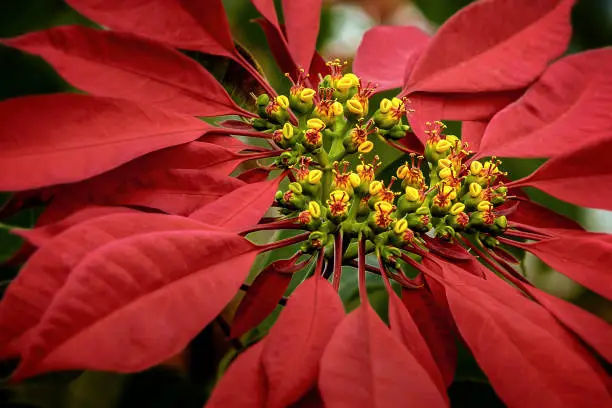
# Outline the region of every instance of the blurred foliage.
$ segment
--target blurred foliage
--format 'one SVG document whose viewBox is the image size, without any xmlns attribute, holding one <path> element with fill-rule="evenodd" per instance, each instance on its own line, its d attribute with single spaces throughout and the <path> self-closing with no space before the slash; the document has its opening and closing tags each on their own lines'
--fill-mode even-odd
<svg viewBox="0 0 612 408">
<path fill-rule="evenodd" d="M 201 407 L 207 391 L 216 379 L 219 361 L 228 349 L 220 325 L 214 324 L 205 329 L 192 343 L 186 363 L 182 369 L 158 367 L 133 375 L 94 372 L 74 373 L 53 373 L 17 384 L 0 386 L 0 405 L 4 407 L 20 407 L 69 408 L 84 407 L 101 408 L 143 406 L 152 407 Z M 42 60 L 0 45 L 0 100 L 27 95 L 69 91 L 71 87 Z M 0 4 L 0 38 L 11 37 L 31 31 L 67 24 L 95 25 L 74 11 L 61 0 L 3 0 Z M 268 52 L 265 37 L 257 24 L 251 21 L 259 16 L 249 0 L 224 0 L 231 26 L 237 42 L 249 50 L 260 65 L 274 87 L 283 93 L 289 89 L 289 83 L 275 65 Z M 579 0 L 573 12 L 574 33 L 570 53 L 612 44 L 612 0 Z M 468 350 L 461 345 L 459 367 L 456 379 L 449 391 L 453 407 L 503 406 L 490 387 Z M 440 25 L 470 0 L 415 0 L 414 3 L 434 26 Z M 236 74 L 229 62 L 198 54 L 194 56 L 227 86 L 233 86 L 229 79 Z M 557 211 L 575 219 L 580 219 L 582 210 L 537 191 L 529 190 L 533 199 Z M 351 310 L 359 304 L 354 268 L 345 268 L 341 294 L 347 310 Z M 382 316 L 386 317 L 386 297 L 380 277 L 368 276 L 371 303 Z M 8 259 L 20 248 L 21 240 L 0 228 L 0 262 Z M 527 175 L 543 161 L 536 160 L 505 160 L 504 167 L 516 177 Z M 33 207 L 20 212 L 2 222 L 13 226 L 32 227 L 41 207 Z M 320 49 L 324 49 L 332 32 L 333 24 L 330 11 L 339 1 L 325 4 L 321 22 Z M 587 291 L 574 300 L 596 313 L 611 307 Z M 0 297 L 9 280 L 17 273 L 18 267 L 10 264 L 0 266 Z M 251 341 L 262 336 L 275 320 L 281 307 L 275 312 L 244 340 Z M 388 148 L 381 153 L 384 165 L 405 160 L 394 149 Z M 306 271 L 292 281 L 289 292 L 310 272 Z M 257 266 L 265 265 L 271 261 L 270 253 L 258 259 Z M 287 249 L 271 254 L 274 258 L 291 256 Z M 238 89 L 232 89 L 237 100 L 249 98 Z M 8 375 L 10 367 L 4 364 L 0 366 L 0 375 Z M 0 209 L 9 196 L 3 193 L 0 197 Z M 365 4 L 356 0 L 346 1 L 355 4 Z M 397 0 L 398 5 L 408 3 Z M 451 127 L 453 133 L 460 131 Z"/>
</svg>

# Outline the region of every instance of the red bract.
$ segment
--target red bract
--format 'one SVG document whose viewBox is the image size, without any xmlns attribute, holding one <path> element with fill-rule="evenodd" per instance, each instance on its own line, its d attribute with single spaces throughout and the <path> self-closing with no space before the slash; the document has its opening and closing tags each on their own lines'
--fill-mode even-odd
<svg viewBox="0 0 612 408">
<path fill-rule="evenodd" d="M 245 290 L 227 332 L 239 354 L 213 389 L 207 407 L 364 406 L 450 406 L 446 389 L 454 382 L 461 345 L 467 346 L 501 399 L 509 406 L 612 406 L 608 379 L 599 361 L 612 362 L 612 327 L 600 318 L 536 288 L 518 270 L 519 257 L 508 246 L 533 253 L 555 269 L 602 296 L 612 299 L 610 235 L 585 232 L 577 223 L 532 202 L 520 188 L 530 185 L 574 204 L 610 209 L 608 155 L 612 152 L 609 67 L 612 57 L 609 48 L 559 58 L 569 41 L 572 0 L 485 0 L 473 3 L 452 18 L 431 38 L 412 27 L 377 27 L 366 34 L 353 64 L 357 75 L 345 72 L 342 60 L 325 61 L 315 52 L 321 0 L 281 1 L 284 21 L 279 21 L 273 0 L 253 0 L 274 58 L 292 80 L 289 95 L 277 95 L 245 53 L 234 45 L 221 1 L 169 0 L 70 0 L 70 5 L 109 30 L 59 27 L 2 42 L 44 58 L 73 85 L 88 93 L 24 97 L 0 103 L 0 190 L 23 190 L 5 212 L 21 207 L 33 197 L 49 201 L 34 230 L 13 229 L 31 244 L 20 255 L 30 256 L 0 302 L 0 356 L 20 358 L 15 380 L 54 370 L 86 369 L 128 372 L 146 369 L 183 350 L 208 323 L 232 313 L 219 314 L 241 290 Z M 240 107 L 204 67 L 179 50 L 216 55 L 246 78 L 253 100 Z M 513 182 L 494 155 L 523 158 L 542 157 L 550 159 L 530 176 Z M 381 320 L 368 301 L 366 274 L 381 275 L 388 295 L 388 323 Z M 355 267 L 361 305 L 346 315 L 338 291 L 352 282 L 349 267 Z M 386 180 L 377 148 L 382 142 L 406 154 Z M 251 232 L 285 231 L 287 238 L 256 245 Z M 271 252 L 266 266 L 245 282 L 256 255 Z M 445 134 L 446 119 L 462 121 L 461 138 Z M 376 90 L 402 88 L 398 97 L 373 101 Z M 281 304 L 283 310 L 269 331 L 261 323 Z M 243 141 L 257 139 L 268 144 L 255 146 Z"/>
</svg>

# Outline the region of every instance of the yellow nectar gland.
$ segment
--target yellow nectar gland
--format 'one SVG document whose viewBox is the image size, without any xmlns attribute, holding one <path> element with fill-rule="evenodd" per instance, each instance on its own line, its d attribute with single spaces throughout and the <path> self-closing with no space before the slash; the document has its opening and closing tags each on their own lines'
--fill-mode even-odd
<svg viewBox="0 0 612 408">
<path fill-rule="evenodd" d="M 406 219 L 401 219 L 397 221 L 396 222 L 393 228 L 394 233 L 398 234 L 399 235 L 403 234 L 407 229 L 408 227 L 408 223 Z"/>
<path fill-rule="evenodd" d="M 358 146 L 358 151 L 361 153 L 368 153 L 372 151 L 374 147 L 374 146 L 373 142 L 369 141 L 365 141 Z"/>
<path fill-rule="evenodd" d="M 313 218 L 319 218 L 321 215 L 321 209 L 319 204 L 315 201 L 310 201 L 308 205 L 308 210 L 310 214 Z"/>
<path fill-rule="evenodd" d="M 451 208 L 449 212 L 453 215 L 457 215 L 461 213 L 465 210 L 465 204 L 461 203 L 455 203 Z"/>
<path fill-rule="evenodd" d="M 311 171 L 308 173 L 307 179 L 310 184 L 317 184 L 321 181 L 323 173 L 320 169 L 316 169 Z"/>
<path fill-rule="evenodd" d="M 416 202 L 420 200 L 421 196 L 420 191 L 412 187 L 408 186 L 405 190 L 405 196 L 408 201 L 412 202 Z"/>
<path fill-rule="evenodd" d="M 483 166 L 481 162 L 477 161 L 473 161 L 470 165 L 470 171 L 471 175 L 476 176 L 480 175 L 481 171 L 483 170 Z"/>
<path fill-rule="evenodd" d="M 471 197 L 475 198 L 479 197 L 482 191 L 482 187 L 477 183 L 474 182 L 470 184 L 469 188 L 469 192 Z"/>
<path fill-rule="evenodd" d="M 313 101 L 314 96 L 316 93 L 316 91 L 310 88 L 305 88 L 300 91 L 299 96 L 300 100 L 305 103 L 309 103 Z"/>
<path fill-rule="evenodd" d="M 314 130 L 319 131 L 323 130 L 325 128 L 325 124 L 321 119 L 317 118 L 312 118 L 307 120 L 307 127 L 310 129 Z"/>
</svg>

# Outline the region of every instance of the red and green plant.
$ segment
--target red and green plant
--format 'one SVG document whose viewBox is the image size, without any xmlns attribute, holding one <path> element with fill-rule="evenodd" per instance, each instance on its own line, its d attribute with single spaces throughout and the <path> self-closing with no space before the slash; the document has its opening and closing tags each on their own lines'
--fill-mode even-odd
<svg viewBox="0 0 612 408">
<path fill-rule="evenodd" d="M 206 406 L 430 406 L 449 406 L 446 390 L 454 379 L 458 342 L 467 346 L 501 399 L 509 406 L 612 406 L 608 369 L 612 359 L 612 327 L 597 316 L 535 287 L 516 266 L 523 251 L 531 252 L 558 271 L 605 298 L 612 299 L 611 236 L 587 232 L 571 220 L 531 201 L 522 189 L 529 185 L 572 204 L 612 210 L 608 156 L 612 150 L 612 49 L 606 48 L 561 57 L 569 42 L 572 0 L 481 0 L 458 12 L 431 37 L 413 27 L 376 27 L 365 34 L 350 73 L 339 59 L 326 62 L 315 52 L 321 0 L 282 1 L 283 25 L 271 0 L 254 0 L 274 58 L 293 84 L 288 95 L 276 94 L 248 53 L 233 41 L 220 0 L 69 0 L 71 6 L 107 29 L 60 27 L 1 41 L 5 44 L 45 58 L 70 84 L 87 93 L 28 96 L 0 102 L 0 189 L 16 192 L 5 212 L 35 197 L 49 202 L 34 229 L 12 229 L 27 240 L 17 258 L 26 262 L 0 302 L 0 356 L 19 358 L 13 381 L 55 370 L 86 369 L 133 373 L 154 366 L 183 351 L 191 339 L 216 318 L 226 322 L 239 352 L 214 389 Z M 197 60 L 202 53 L 221 58 L 245 79 L 241 107 Z M 515 181 L 496 157 L 549 159 L 530 176 Z M 388 294 L 388 312 L 383 321 L 369 303 L 367 279 L 381 279 Z M 347 314 L 337 291 L 351 278 L 358 281 L 360 305 Z M 292 250 L 287 258 L 274 255 L 249 278 L 256 257 L 282 248 Z M 253 331 L 280 303 L 284 309 L 267 334 Z M 284 239 L 255 244 L 257 231 L 289 230 Z M 406 155 L 389 165 L 376 152 L 388 146 Z M 240 292 L 245 292 L 230 322 L 220 315 Z M 447 134 L 444 121 L 461 121 L 461 136 Z M 401 88 L 396 97 L 376 99 L 378 91 Z"/>
</svg>

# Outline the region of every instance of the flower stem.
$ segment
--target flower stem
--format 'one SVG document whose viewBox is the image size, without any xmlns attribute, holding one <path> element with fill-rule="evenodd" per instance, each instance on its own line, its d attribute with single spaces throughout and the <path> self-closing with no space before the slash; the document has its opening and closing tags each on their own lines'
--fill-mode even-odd
<svg viewBox="0 0 612 408">
<path fill-rule="evenodd" d="M 358 282 L 360 297 L 362 304 L 368 303 L 368 300 L 366 284 L 366 271 L 365 248 L 365 240 L 362 234 L 359 234 L 358 241 Z"/>
<path fill-rule="evenodd" d="M 305 232 L 307 233 L 300 234 L 296 236 L 279 241 L 263 245 L 259 245 L 260 253 L 261 253 L 295 244 L 307 240 L 311 232 Z"/>
<path fill-rule="evenodd" d="M 342 267 L 343 245 L 343 232 L 341 228 L 335 235 L 334 248 L 334 264 L 333 279 L 332 284 L 337 293 L 339 290 L 340 283 L 342 272 Z"/>
<path fill-rule="evenodd" d="M 285 229 L 304 229 L 301 224 L 295 224 L 298 218 L 297 217 L 293 218 L 264 224 L 259 224 L 246 229 L 239 232 L 239 235 L 243 236 L 247 234 L 252 232 L 268 230 Z"/>
</svg>

